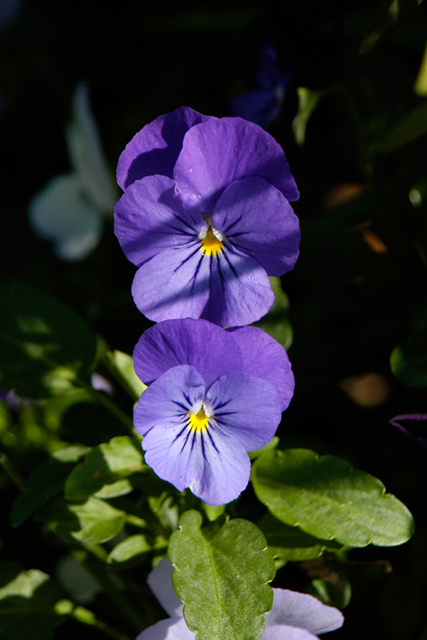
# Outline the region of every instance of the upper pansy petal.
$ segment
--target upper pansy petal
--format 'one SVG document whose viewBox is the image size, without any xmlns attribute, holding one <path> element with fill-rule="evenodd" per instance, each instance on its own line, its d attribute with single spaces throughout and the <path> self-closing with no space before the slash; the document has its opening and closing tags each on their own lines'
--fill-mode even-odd
<svg viewBox="0 0 427 640">
<path fill-rule="evenodd" d="M 183 617 L 171 617 L 171 618 L 160 621 L 144 630 L 144 631 L 137 636 L 136 640 L 195 640 L 196 634 L 189 630 Z"/>
<path fill-rule="evenodd" d="M 228 330 L 239 345 L 243 363 L 243 372 L 253 376 L 266 379 L 275 386 L 280 398 L 282 412 L 287 408 L 294 393 L 295 382 L 288 356 L 283 346 L 262 329 L 255 327 L 243 327 Z"/>
<path fill-rule="evenodd" d="M 132 293 L 136 305 L 142 313 L 151 320 L 157 322 L 171 318 L 200 317 L 204 311 L 209 299 L 209 282 L 210 278 L 209 265 L 200 251 L 200 241 L 196 241 L 185 246 L 166 249 L 141 266 L 135 275 L 132 287 Z"/>
<path fill-rule="evenodd" d="M 238 372 L 231 372 L 218 379 L 208 390 L 206 397 L 206 401 L 212 408 L 215 420 L 224 431 L 240 442 L 246 451 L 256 450 L 269 442 L 275 433 L 281 419 L 280 399 L 276 390 L 272 384 L 266 380 Z"/>
<path fill-rule="evenodd" d="M 274 294 L 271 289 L 269 279 L 264 269 L 252 258 L 227 245 L 216 257 L 211 256 L 209 264 L 209 285 L 210 291 L 207 303 L 200 317 L 208 320 L 223 327 L 230 326 L 239 326 L 249 324 L 258 320 L 267 313 L 274 301 Z"/>
<path fill-rule="evenodd" d="M 150 573 L 148 577 L 147 582 L 156 597 L 164 609 L 171 617 L 183 615 L 183 604 L 177 596 L 173 587 L 172 580 L 173 567 L 166 557 L 162 559 Z"/>
<path fill-rule="evenodd" d="M 300 238 L 299 222 L 289 203 L 280 191 L 262 178 L 246 178 L 235 182 L 226 188 L 218 200 L 212 218 L 212 224 L 240 251 L 254 258 L 265 270 L 269 276 L 279 276 L 294 268 L 298 257 Z"/>
<path fill-rule="evenodd" d="M 315 634 L 325 633 L 340 628 L 344 622 L 344 618 L 341 612 L 336 608 L 323 604 L 316 598 L 308 594 L 300 593 L 285 589 L 273 588 L 274 597 L 272 610 L 265 617 L 266 628 L 273 625 L 288 625 L 305 629 Z"/>
<path fill-rule="evenodd" d="M 211 385 L 215 380 L 229 371 L 242 370 L 243 365 L 241 353 L 241 349 L 234 339 L 234 335 L 207 321 L 185 318 L 181 319 L 163 321 L 146 330 L 140 338 L 135 348 L 133 356 L 134 366 L 136 373 L 145 384 L 150 384 L 171 367 L 186 364 L 194 367 L 201 375 L 207 386 Z"/>
<path fill-rule="evenodd" d="M 137 179 L 156 174 L 172 177 L 174 165 L 182 147 L 182 143 L 185 133 L 194 125 L 213 118 L 201 114 L 188 107 L 181 107 L 173 112 L 160 116 L 145 126 L 134 136 L 120 156 L 117 169 L 117 181 L 120 187 L 124 190 Z"/>
<path fill-rule="evenodd" d="M 299 194 L 284 153 L 282 149 L 272 136 L 255 124 L 239 118 L 227 117 L 219 119 L 213 119 L 194 126 L 185 134 L 181 151 L 175 165 L 174 176 L 178 190 L 184 199 L 201 207 L 207 215 L 211 215 L 216 201 L 226 187 L 236 180 L 256 176 L 264 179 L 279 189 L 289 201 L 297 200 Z"/>
<path fill-rule="evenodd" d="M 130 261 L 139 266 L 146 262 L 164 249 L 186 244 L 195 238 L 203 226 L 203 220 L 183 208 L 174 190 L 174 182 L 168 177 L 156 175 L 135 181 L 122 196 L 115 207 L 115 233 L 126 256 Z"/>
</svg>

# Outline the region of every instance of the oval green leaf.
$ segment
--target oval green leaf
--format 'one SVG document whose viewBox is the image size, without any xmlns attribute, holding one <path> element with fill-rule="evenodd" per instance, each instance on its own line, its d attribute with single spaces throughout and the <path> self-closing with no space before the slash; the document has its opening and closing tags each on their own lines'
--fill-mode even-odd
<svg viewBox="0 0 427 640">
<path fill-rule="evenodd" d="M 344 545 L 363 547 L 369 544 L 380 546 L 392 546 L 404 543 L 411 537 L 414 527 L 412 515 L 406 507 L 394 496 L 385 492 L 385 488 L 381 481 L 366 473 L 352 468 L 348 462 L 333 456 L 319 456 L 313 451 L 302 449 L 290 449 L 283 451 L 274 450 L 259 457 L 252 467 L 252 483 L 257 496 L 276 518 L 291 526 L 297 526 L 310 535 L 326 540 L 334 539 Z"/>
<path fill-rule="evenodd" d="M 268 554 L 266 541 L 260 530 L 253 524 L 243 519 L 227 520 L 221 518 L 205 529 L 201 529 L 202 517 L 198 511 L 186 511 L 181 518 L 178 531 L 172 534 L 167 555 L 175 568 L 172 579 L 178 597 L 185 603 L 184 616 L 190 629 L 198 633 L 198 640 L 257 640 L 262 633 L 264 626 L 263 614 L 271 609 L 273 596 L 272 591 L 268 584 L 275 576 L 274 564 Z"/>
</svg>

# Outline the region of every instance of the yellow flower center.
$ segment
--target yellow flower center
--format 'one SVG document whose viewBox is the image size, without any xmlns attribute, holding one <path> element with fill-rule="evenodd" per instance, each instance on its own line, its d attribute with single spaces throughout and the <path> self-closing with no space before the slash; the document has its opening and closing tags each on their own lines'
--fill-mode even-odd
<svg viewBox="0 0 427 640">
<path fill-rule="evenodd" d="M 203 232 L 198 236 L 201 241 L 201 248 L 204 255 L 210 255 L 217 256 L 223 248 L 222 236 L 217 230 L 213 230 L 210 226 L 203 236 Z"/>
<path fill-rule="evenodd" d="M 189 426 L 192 430 L 196 431 L 200 431 L 205 430 L 208 424 L 209 418 L 206 414 L 203 407 L 201 407 L 198 413 L 189 412 Z"/>
</svg>

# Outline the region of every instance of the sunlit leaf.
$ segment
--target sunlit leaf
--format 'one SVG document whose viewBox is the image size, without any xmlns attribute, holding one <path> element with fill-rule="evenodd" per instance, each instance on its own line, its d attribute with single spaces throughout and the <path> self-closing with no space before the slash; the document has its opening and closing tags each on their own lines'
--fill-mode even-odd
<svg viewBox="0 0 427 640">
<path fill-rule="evenodd" d="M 83 462 L 73 469 L 68 478 L 65 485 L 65 494 L 68 499 L 74 501 L 83 500 L 99 491 L 106 485 L 111 485 L 144 468 L 143 456 L 141 449 L 133 444 L 128 436 L 118 436 L 108 443 L 104 443 L 94 448 L 88 453 Z"/>
<path fill-rule="evenodd" d="M 134 371 L 133 360 L 131 356 L 118 350 L 106 352 L 105 357 L 110 367 L 123 385 L 127 388 L 130 394 L 136 399 L 140 397 L 142 393 L 147 387 L 138 377 Z"/>
<path fill-rule="evenodd" d="M 227 521 L 221 518 L 205 529 L 201 529 L 202 517 L 197 511 L 188 511 L 181 516 L 179 530 L 171 536 L 168 553 L 171 562 L 175 568 L 172 578 L 177 595 L 185 603 L 184 616 L 189 627 L 198 633 L 198 640 L 257 640 L 262 632 L 264 624 L 262 615 L 270 609 L 272 604 L 272 591 L 268 584 L 274 577 L 274 566 L 268 554 L 265 538 L 257 527 L 248 521 L 241 519 Z"/>
<path fill-rule="evenodd" d="M 22 640 L 50 640 L 53 636 L 55 627 L 60 620 L 56 615 L 53 607 L 59 595 L 56 588 L 52 583 L 48 575 L 36 569 L 25 571 L 11 563 L 3 563 L 0 567 L 0 637 L 5 639 Z"/>
<path fill-rule="evenodd" d="M 164 537 L 160 536 L 155 537 L 141 534 L 136 534 L 117 544 L 110 553 L 107 559 L 107 563 L 119 569 L 126 569 L 139 563 L 153 550 L 158 551 L 163 549 L 166 553 L 167 541 Z"/>
<path fill-rule="evenodd" d="M 76 504 L 68 503 L 61 498 L 56 498 L 49 503 L 37 514 L 36 519 L 48 523 L 53 531 L 64 540 L 71 543 L 80 542 L 92 544 L 102 543 L 116 536 L 123 528 L 126 522 L 126 513 L 113 507 L 102 500 L 91 497 L 86 502 Z"/>
<path fill-rule="evenodd" d="M 326 540 L 334 539 L 342 544 L 357 547 L 373 544 L 380 546 L 392 546 L 404 543 L 411 537 L 414 529 L 413 519 L 407 508 L 394 496 L 385 492 L 385 488 L 381 481 L 366 473 L 355 469 L 346 461 L 333 456 L 319 456 L 313 451 L 302 449 L 291 449 L 283 451 L 271 451 L 259 457 L 252 467 L 252 482 L 258 499 L 266 505 L 274 516 L 286 524 L 297 526 L 310 535 Z"/>
</svg>

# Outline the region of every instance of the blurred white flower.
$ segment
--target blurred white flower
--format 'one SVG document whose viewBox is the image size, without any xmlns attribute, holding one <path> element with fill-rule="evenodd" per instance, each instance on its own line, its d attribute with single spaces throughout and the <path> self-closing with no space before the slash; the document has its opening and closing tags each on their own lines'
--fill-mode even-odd
<svg viewBox="0 0 427 640">
<path fill-rule="evenodd" d="M 101 237 L 103 216 L 112 218 L 114 206 L 117 199 L 116 189 L 107 167 L 95 121 L 90 110 L 88 90 L 86 84 L 79 84 L 76 88 L 73 101 L 73 119 L 66 129 L 66 140 L 73 172 L 54 177 L 36 197 L 29 204 L 29 221 L 35 233 L 41 237 L 53 241 L 54 251 L 58 258 L 68 261 L 77 261 L 86 257 L 97 245 Z"/>
</svg>

